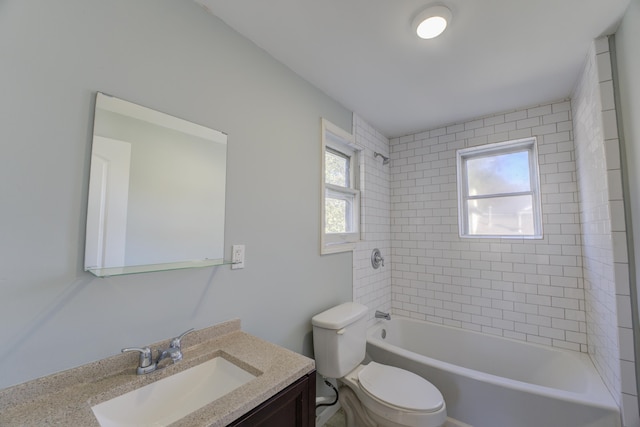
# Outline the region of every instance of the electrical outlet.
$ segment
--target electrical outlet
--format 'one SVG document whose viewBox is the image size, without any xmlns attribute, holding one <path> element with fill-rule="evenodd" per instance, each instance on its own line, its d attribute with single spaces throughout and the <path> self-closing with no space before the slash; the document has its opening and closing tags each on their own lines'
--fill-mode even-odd
<svg viewBox="0 0 640 427">
<path fill-rule="evenodd" d="M 244 269 L 245 251 L 245 245 L 233 245 L 232 248 L 231 269 Z"/>
</svg>

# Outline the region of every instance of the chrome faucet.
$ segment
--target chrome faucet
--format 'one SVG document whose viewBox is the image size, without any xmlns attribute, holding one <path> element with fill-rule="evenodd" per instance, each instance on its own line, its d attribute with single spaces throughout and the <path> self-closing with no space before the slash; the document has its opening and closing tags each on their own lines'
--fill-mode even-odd
<svg viewBox="0 0 640 427">
<path fill-rule="evenodd" d="M 158 350 L 158 356 L 155 362 L 153 360 L 152 350 L 148 347 L 138 348 L 123 348 L 121 352 L 140 351 L 139 365 L 137 368 L 137 374 L 140 375 L 152 372 L 157 369 L 160 362 L 166 358 L 171 358 L 174 364 L 175 363 L 182 360 L 183 356 L 181 348 L 181 340 L 188 334 L 195 330 L 191 328 L 180 335 L 172 339 L 168 348 L 164 350 Z"/>
<path fill-rule="evenodd" d="M 385 319 L 387 320 L 391 320 L 390 314 L 377 310 L 376 310 L 375 314 L 375 318 Z"/>
<path fill-rule="evenodd" d="M 139 375 L 144 374 L 155 371 L 157 367 L 156 363 L 152 362 L 152 350 L 148 347 L 144 347 L 142 348 L 127 348 L 121 349 L 122 353 L 127 352 L 136 351 L 140 352 L 139 362 L 139 366 L 137 368 L 137 374 Z"/>
<path fill-rule="evenodd" d="M 183 333 L 179 336 L 172 339 L 169 348 L 162 350 L 158 350 L 158 358 L 155 364 L 159 364 L 164 358 L 170 357 L 174 363 L 182 360 L 183 356 L 181 349 L 181 341 L 183 337 L 195 330 L 192 328 Z"/>
</svg>

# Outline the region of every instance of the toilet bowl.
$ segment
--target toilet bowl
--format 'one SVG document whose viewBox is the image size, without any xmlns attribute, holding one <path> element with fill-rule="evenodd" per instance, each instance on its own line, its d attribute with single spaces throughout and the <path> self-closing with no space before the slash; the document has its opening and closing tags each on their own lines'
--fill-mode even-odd
<svg viewBox="0 0 640 427">
<path fill-rule="evenodd" d="M 360 403 L 376 425 L 388 427 L 442 427 L 446 421 L 446 406 L 442 395 L 438 389 L 425 379 L 411 372 L 398 368 L 373 362 L 366 365 L 360 365 L 344 377 L 338 380 L 353 391 Z M 361 421 L 357 425 L 367 425 L 366 421 Z M 359 402 L 351 402 L 351 405 L 357 405 Z M 344 410 L 349 411 L 350 407 Z"/>
<path fill-rule="evenodd" d="M 314 345 L 317 372 L 324 377 L 337 379 L 341 386 L 340 401 L 347 416 L 347 427 L 442 427 L 446 421 L 446 406 L 442 395 L 439 390 L 425 379 L 409 371 L 375 362 L 364 365 L 366 346 L 366 321 L 367 307 L 356 303 L 345 303 L 318 314 L 312 318 Z"/>
</svg>

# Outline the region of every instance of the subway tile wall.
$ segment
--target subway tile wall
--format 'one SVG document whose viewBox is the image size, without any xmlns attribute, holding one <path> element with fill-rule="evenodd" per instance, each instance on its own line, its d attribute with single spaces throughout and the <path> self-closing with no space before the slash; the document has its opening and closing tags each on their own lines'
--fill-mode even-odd
<svg viewBox="0 0 640 427">
<path fill-rule="evenodd" d="M 619 143 L 616 119 L 611 61 L 607 37 L 595 41 L 591 48 L 582 74 L 576 86 L 572 99 L 576 153 L 577 172 L 580 196 L 580 209 L 583 240 L 583 258 L 588 341 L 591 358 L 618 404 L 622 405 L 624 426 L 639 425 L 631 317 L 631 308 L 625 220 Z"/>
<path fill-rule="evenodd" d="M 435 322 L 531 342 L 587 352 L 587 335 L 581 249 L 581 236 L 570 100 L 564 100 L 467 121 L 391 140 L 391 167 L 392 305 L 394 313 Z M 458 232 L 456 173 L 456 149 L 535 136 L 538 142 L 544 238 L 539 240 L 515 239 L 460 239 Z"/>
<path fill-rule="evenodd" d="M 376 151 L 389 158 L 389 140 L 360 117 L 354 114 L 353 121 L 353 133 L 357 144 L 363 148 L 360 172 L 361 207 L 361 242 L 358 243 L 354 252 L 353 291 L 353 300 L 369 307 L 369 324 L 374 323 L 373 317 L 375 310 L 381 310 L 387 312 L 391 311 L 391 239 L 390 216 L 391 209 L 390 202 L 390 165 L 383 165 L 380 157 L 373 158 Z M 371 254 L 374 248 L 378 248 L 385 259 L 385 265 L 373 270 L 371 262 Z"/>
</svg>

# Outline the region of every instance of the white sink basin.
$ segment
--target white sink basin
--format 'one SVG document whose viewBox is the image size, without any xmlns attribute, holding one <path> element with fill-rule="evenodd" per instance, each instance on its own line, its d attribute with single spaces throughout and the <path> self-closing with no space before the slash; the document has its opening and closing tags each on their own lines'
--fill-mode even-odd
<svg viewBox="0 0 640 427">
<path fill-rule="evenodd" d="M 252 374 L 221 357 L 217 357 L 199 365 L 165 378 L 92 407 L 93 412 L 102 427 L 147 426 L 164 426 L 176 421 L 211 402 L 219 398 L 255 378 Z"/>
</svg>

